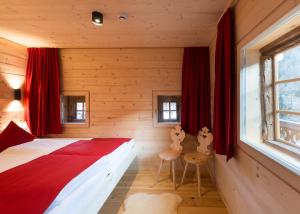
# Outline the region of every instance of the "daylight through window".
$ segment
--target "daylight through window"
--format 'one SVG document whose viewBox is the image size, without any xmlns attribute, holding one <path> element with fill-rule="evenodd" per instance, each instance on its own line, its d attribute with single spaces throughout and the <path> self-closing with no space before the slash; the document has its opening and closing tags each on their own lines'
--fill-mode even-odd
<svg viewBox="0 0 300 214">
<path fill-rule="evenodd" d="M 299 137 L 300 129 L 300 46 L 299 44 L 295 46 L 284 51 L 277 53 L 274 57 L 274 91 L 275 105 L 274 109 L 275 117 L 275 130 L 276 138 L 292 144 L 300 146 L 300 135 Z"/>
<path fill-rule="evenodd" d="M 264 141 L 274 141 L 283 143 L 287 146 L 291 146 L 300 148 L 300 27 L 298 27 L 260 49 L 261 55 L 261 83 L 262 101 L 263 137 Z"/>
<path fill-rule="evenodd" d="M 181 97 L 179 96 L 163 96 L 159 95 L 157 98 L 158 102 L 157 101 L 158 117 L 158 122 L 180 122 L 181 101 Z"/>
</svg>

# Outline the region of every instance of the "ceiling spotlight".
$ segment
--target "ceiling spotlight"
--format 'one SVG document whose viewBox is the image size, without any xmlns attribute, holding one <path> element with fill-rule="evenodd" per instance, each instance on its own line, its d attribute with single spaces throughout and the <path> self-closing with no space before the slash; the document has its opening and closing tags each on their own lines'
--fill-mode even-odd
<svg viewBox="0 0 300 214">
<path fill-rule="evenodd" d="M 92 14 L 92 20 L 93 24 L 97 25 L 98 26 L 104 25 L 103 24 L 103 14 L 97 11 L 93 11 Z"/>
</svg>

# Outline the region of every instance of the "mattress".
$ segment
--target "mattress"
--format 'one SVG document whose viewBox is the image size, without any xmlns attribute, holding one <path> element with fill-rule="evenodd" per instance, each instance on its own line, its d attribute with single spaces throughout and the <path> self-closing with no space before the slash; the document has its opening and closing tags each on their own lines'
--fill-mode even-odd
<svg viewBox="0 0 300 214">
<path fill-rule="evenodd" d="M 105 184 L 111 173 L 124 161 L 126 161 L 126 157 L 131 153 L 134 148 L 134 142 L 132 139 L 131 141 L 124 143 L 111 153 L 101 158 L 73 179 L 64 187 L 51 204 L 46 211 L 46 213 L 60 213 L 57 211 L 61 210 L 61 213 L 66 213 L 71 206 L 73 209 L 84 200 L 88 200 L 88 197 L 83 197 L 90 193 L 86 191 L 97 191 L 93 186 L 98 186 L 98 191 L 101 191 L 101 188 L 105 188 Z M 33 141 L 23 144 L 11 147 L 0 153 L 0 172 L 4 171 L 19 165 L 26 163 L 43 155 L 46 155 L 65 146 L 82 139 L 58 139 L 52 138 L 50 139 L 36 139 Z M 77 201 L 78 198 L 82 198 L 80 202 Z"/>
</svg>

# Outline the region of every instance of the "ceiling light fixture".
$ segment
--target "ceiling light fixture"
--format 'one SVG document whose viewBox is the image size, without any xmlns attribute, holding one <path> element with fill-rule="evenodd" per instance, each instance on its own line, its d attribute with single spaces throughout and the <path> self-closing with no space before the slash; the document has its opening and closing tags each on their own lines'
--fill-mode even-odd
<svg viewBox="0 0 300 214">
<path fill-rule="evenodd" d="M 98 26 L 102 26 L 103 24 L 103 14 L 97 11 L 93 11 L 92 14 L 92 23 Z"/>
</svg>

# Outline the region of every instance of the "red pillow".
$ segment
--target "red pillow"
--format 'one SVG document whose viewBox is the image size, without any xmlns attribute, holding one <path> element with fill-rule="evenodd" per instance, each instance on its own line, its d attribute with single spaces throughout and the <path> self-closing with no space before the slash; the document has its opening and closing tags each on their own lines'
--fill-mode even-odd
<svg viewBox="0 0 300 214">
<path fill-rule="evenodd" d="M 34 138 L 34 136 L 27 132 L 23 129 L 21 128 L 12 121 L 9 124 L 3 131 L 0 135 L 0 152 L 1 152 L 7 148 L 13 146 L 28 142 L 33 140 Z"/>
</svg>

